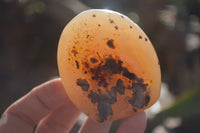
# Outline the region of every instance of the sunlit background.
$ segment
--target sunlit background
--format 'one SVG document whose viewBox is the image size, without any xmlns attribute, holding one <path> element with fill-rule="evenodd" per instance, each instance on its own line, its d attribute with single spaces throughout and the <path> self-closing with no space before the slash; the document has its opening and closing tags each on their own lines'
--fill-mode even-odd
<svg viewBox="0 0 200 133">
<path fill-rule="evenodd" d="M 161 96 L 158 102 L 146 111 L 148 118 L 146 133 L 200 133 L 200 43 L 200 0 L 1 0 L 0 3 L 0 88 L 0 115 L 13 102 L 30 91 L 33 87 L 50 79 L 58 76 L 57 62 L 56 57 L 58 40 L 64 26 L 76 15 L 82 11 L 92 8 L 98 8 L 111 9 L 122 13 L 128 16 L 142 28 L 151 40 L 157 52 L 161 67 L 162 75 Z M 71 133 L 75 133 L 87 117 L 82 114 Z M 120 120 L 114 122 L 109 133 L 114 133 L 120 123 Z"/>
</svg>

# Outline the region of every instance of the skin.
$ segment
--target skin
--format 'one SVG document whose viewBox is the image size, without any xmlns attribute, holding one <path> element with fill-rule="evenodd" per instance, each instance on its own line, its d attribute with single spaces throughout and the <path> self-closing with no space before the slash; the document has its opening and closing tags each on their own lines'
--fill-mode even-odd
<svg viewBox="0 0 200 133">
<path fill-rule="evenodd" d="M 64 133 L 69 132 L 75 123 L 81 112 L 75 107 L 69 99 L 62 84 L 60 79 L 54 79 L 36 87 L 31 91 L 8 107 L 6 111 L 3 114 L 0 120 L 0 133 L 12 133 L 16 132 L 21 133 L 32 133 L 34 128 L 37 123 L 37 127 L 34 133 Z M 117 133 L 130 133 L 134 131 L 134 133 L 143 133 L 145 129 L 146 125 L 146 117 L 144 111 L 137 114 L 128 118 L 123 119 L 121 124 L 118 129 Z M 99 123 L 88 118 L 81 128 L 80 127 L 79 133 L 108 133 L 112 122 L 107 122 Z"/>
</svg>

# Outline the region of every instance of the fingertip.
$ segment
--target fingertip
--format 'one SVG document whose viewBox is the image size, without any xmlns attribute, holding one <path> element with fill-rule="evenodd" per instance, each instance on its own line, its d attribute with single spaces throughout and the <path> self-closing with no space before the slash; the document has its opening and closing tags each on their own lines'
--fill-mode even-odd
<svg viewBox="0 0 200 133">
<path fill-rule="evenodd" d="M 32 130 L 34 126 L 50 112 L 61 106 L 65 104 L 70 105 L 71 103 L 59 78 L 48 81 L 36 87 L 30 92 L 18 100 L 10 106 L 7 109 L 3 114 L 3 117 L 8 116 L 4 118 L 7 122 L 3 127 L 9 126 L 15 128 L 19 128 L 19 132 L 27 128 L 28 130 Z M 25 123 L 27 124 L 25 126 L 24 122 Z M 24 125 L 23 129 L 22 125 Z"/>
<path fill-rule="evenodd" d="M 57 108 L 57 107 L 67 103 L 69 102 L 69 99 L 62 83 L 60 78 L 55 78 L 57 79 L 53 79 L 44 83 L 44 84 L 38 86 L 33 89 L 30 94 L 35 95 L 42 101 L 47 105 L 50 110 Z"/>
<path fill-rule="evenodd" d="M 101 123 L 98 122 L 89 118 L 88 118 L 84 124 L 79 131 L 79 133 L 105 133 L 109 132 L 110 127 L 111 127 L 112 122 L 108 121 Z"/>
<path fill-rule="evenodd" d="M 124 132 L 128 133 L 132 133 L 134 130 L 134 133 L 144 133 L 146 126 L 147 122 L 147 118 L 145 112 L 139 112 L 141 113 L 137 113 L 136 115 L 123 119 L 120 126 L 119 127 L 117 133 L 124 133 Z"/>
<path fill-rule="evenodd" d="M 64 87 L 63 86 L 60 78 L 54 78 L 56 79 L 52 79 L 48 81 L 47 81 L 44 83 L 33 88 L 32 92 L 34 92 L 43 89 L 41 90 L 46 90 L 49 89 L 47 90 L 54 89 L 61 89 L 59 88 L 63 89 Z"/>
<path fill-rule="evenodd" d="M 36 130 L 37 133 L 65 133 L 70 131 L 80 114 L 81 112 L 71 103 L 67 104 L 69 105 L 64 105 L 58 108 L 52 112 L 48 114 L 45 118 L 42 119 L 38 125 L 37 129 Z"/>
</svg>

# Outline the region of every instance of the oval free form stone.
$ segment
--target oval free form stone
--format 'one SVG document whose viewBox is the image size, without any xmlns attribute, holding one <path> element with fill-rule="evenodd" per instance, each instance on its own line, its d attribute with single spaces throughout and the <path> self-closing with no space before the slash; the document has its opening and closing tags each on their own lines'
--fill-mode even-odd
<svg viewBox="0 0 200 133">
<path fill-rule="evenodd" d="M 100 122 L 115 120 L 133 115 L 138 112 L 140 112 L 148 108 L 158 100 L 160 93 L 161 77 L 159 61 L 155 51 L 149 39 L 139 26 L 127 17 L 125 15 L 109 10 L 94 9 L 92 10 L 88 10 L 81 13 L 71 20 L 64 29 L 60 38 L 58 49 L 58 66 L 61 79 L 64 86 L 69 97 L 74 104 L 79 109 L 91 118 Z"/>
</svg>

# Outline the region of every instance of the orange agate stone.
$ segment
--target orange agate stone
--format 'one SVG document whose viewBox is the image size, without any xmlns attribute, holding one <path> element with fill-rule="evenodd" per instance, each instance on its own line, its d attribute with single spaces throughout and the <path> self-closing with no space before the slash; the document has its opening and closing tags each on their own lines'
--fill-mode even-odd
<svg viewBox="0 0 200 133">
<path fill-rule="evenodd" d="M 92 10 L 88 10 L 81 13 L 71 20 L 64 29 L 60 38 L 58 49 L 58 66 L 61 79 L 64 86 L 69 97 L 76 107 L 91 118 L 100 122 L 108 120 L 110 121 L 130 116 L 142 111 L 148 108 L 158 100 L 160 94 L 161 78 L 160 65 L 155 51 L 149 39 L 139 26 L 127 17 L 114 11 L 108 10 L 94 9 Z"/>
</svg>

